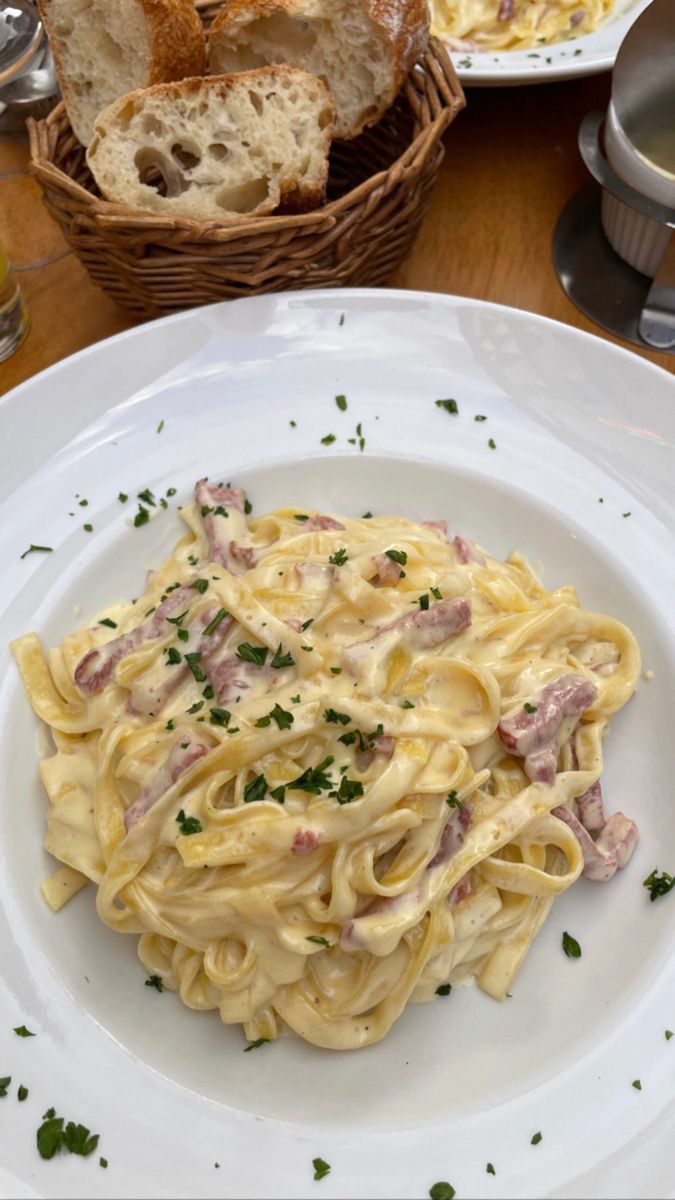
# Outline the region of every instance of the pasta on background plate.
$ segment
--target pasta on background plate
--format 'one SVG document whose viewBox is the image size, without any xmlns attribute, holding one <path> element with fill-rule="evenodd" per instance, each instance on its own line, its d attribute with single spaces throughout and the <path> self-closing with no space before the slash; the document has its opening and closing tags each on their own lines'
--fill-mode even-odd
<svg viewBox="0 0 675 1200">
<path fill-rule="evenodd" d="M 182 515 L 189 529 L 137 601 L 112 605 L 92 626 L 68 636 L 46 658 L 36 635 L 22 637 L 12 646 L 34 710 L 51 728 L 57 752 L 39 765 L 49 804 L 45 846 L 63 865 L 42 889 L 54 910 L 91 879 L 97 888 L 97 913 L 110 928 L 138 936 L 142 964 L 193 1009 L 217 1009 L 224 1023 L 241 1023 L 249 1040 L 274 1039 L 286 1027 L 317 1046 L 356 1049 L 382 1039 L 410 1001 L 427 1001 L 472 978 L 496 1000 L 505 997 L 555 898 L 581 876 L 607 881 L 628 860 L 637 839 L 637 826 L 619 812 L 606 818 L 601 792 L 602 744 L 611 717 L 632 696 L 640 668 L 639 650 L 629 629 L 607 616 L 582 610 L 572 586 L 546 591 L 519 553 L 499 562 L 460 535 L 449 539 L 444 521 L 413 522 L 394 516 L 350 518 L 291 508 L 248 520 L 249 505 L 242 489 L 200 481 Z"/>
<path fill-rule="evenodd" d="M 527 49 L 559 42 L 594 32 L 609 14 L 614 0 L 431 0 L 432 22 L 432 33 L 448 42 L 451 48 L 458 51 L 491 51 L 496 52 Z"/>
</svg>

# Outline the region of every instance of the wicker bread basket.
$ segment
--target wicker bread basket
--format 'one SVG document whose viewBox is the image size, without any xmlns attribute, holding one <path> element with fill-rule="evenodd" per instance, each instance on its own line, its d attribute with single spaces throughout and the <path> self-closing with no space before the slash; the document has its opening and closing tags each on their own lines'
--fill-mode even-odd
<svg viewBox="0 0 675 1200">
<path fill-rule="evenodd" d="M 59 104 L 45 120 L 29 122 L 32 170 L 41 183 L 48 210 L 96 283 L 111 297 L 139 317 L 151 317 L 228 298 L 289 289 L 383 284 L 409 251 L 421 221 L 443 157 L 442 135 L 464 105 L 463 93 L 444 47 L 433 38 L 428 53 L 414 68 L 396 102 L 377 125 L 351 142 L 335 142 L 332 148 L 328 200 L 324 207 L 303 215 L 253 218 L 227 224 L 161 217 L 103 201 L 85 162 L 84 150 L 72 132 L 63 104 Z M 201 5 L 205 24 L 220 6 Z"/>
</svg>

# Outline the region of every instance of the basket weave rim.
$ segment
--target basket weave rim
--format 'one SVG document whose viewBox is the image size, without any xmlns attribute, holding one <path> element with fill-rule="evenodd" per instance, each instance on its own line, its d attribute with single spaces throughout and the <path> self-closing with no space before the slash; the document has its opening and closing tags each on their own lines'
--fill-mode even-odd
<svg viewBox="0 0 675 1200">
<path fill-rule="evenodd" d="M 49 157 L 50 132 L 66 111 L 62 100 L 42 121 L 29 118 L 27 123 L 30 142 L 30 171 L 43 183 L 50 183 L 64 190 L 85 203 L 101 226 L 125 225 L 129 227 L 187 231 L 197 241 L 217 232 L 236 231 L 237 236 L 323 225 L 325 229 L 331 228 L 345 210 L 357 204 L 386 183 L 393 171 L 410 169 L 420 157 L 424 158 L 467 102 L 444 43 L 432 37 L 427 52 L 413 68 L 413 72 L 421 67 L 433 77 L 443 100 L 443 105 L 429 123 L 422 128 L 404 152 L 388 167 L 379 171 L 345 194 L 308 213 L 294 215 L 274 214 L 264 217 L 243 217 L 238 220 L 200 222 L 191 218 L 163 216 L 148 211 L 117 204 L 94 195 L 53 163 Z M 413 85 L 408 78 L 403 90 L 407 92 Z"/>
</svg>

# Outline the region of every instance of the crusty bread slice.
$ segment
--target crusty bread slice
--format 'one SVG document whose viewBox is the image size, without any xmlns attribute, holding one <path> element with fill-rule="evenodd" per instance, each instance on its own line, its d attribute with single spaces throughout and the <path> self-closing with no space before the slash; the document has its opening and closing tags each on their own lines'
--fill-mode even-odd
<svg viewBox="0 0 675 1200">
<path fill-rule="evenodd" d="M 123 96 L 98 115 L 86 159 L 104 196 L 120 204 L 169 216 L 221 221 L 268 214 L 276 210 L 299 213 L 316 207 L 324 200 L 328 169 L 328 157 L 336 113 L 330 93 L 321 81 L 306 72 L 282 66 L 229 75 L 158 85 Z"/>
<path fill-rule="evenodd" d="M 394 100 L 412 66 L 428 45 L 429 13 L 427 0 L 229 0 L 215 19 L 209 33 L 209 62 L 212 73 L 251 69 L 271 63 L 284 63 L 307 70 L 322 78 L 332 92 L 337 109 L 336 138 L 352 138 L 377 121 Z"/>
<path fill-rule="evenodd" d="M 191 0 L 38 0 L 41 15 L 50 40 L 63 97 L 73 131 L 84 145 L 89 145 L 95 117 L 116 98 L 136 88 L 203 74 L 206 61 L 206 49 L 202 23 Z"/>
</svg>

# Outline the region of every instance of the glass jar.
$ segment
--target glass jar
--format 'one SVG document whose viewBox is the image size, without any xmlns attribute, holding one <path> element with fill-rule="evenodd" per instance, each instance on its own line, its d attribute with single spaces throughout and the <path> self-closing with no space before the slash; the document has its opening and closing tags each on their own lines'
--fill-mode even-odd
<svg viewBox="0 0 675 1200">
<path fill-rule="evenodd" d="M 8 357 L 20 346 L 28 331 L 28 316 L 18 284 L 12 272 L 7 256 L 0 242 L 0 362 Z"/>
</svg>

